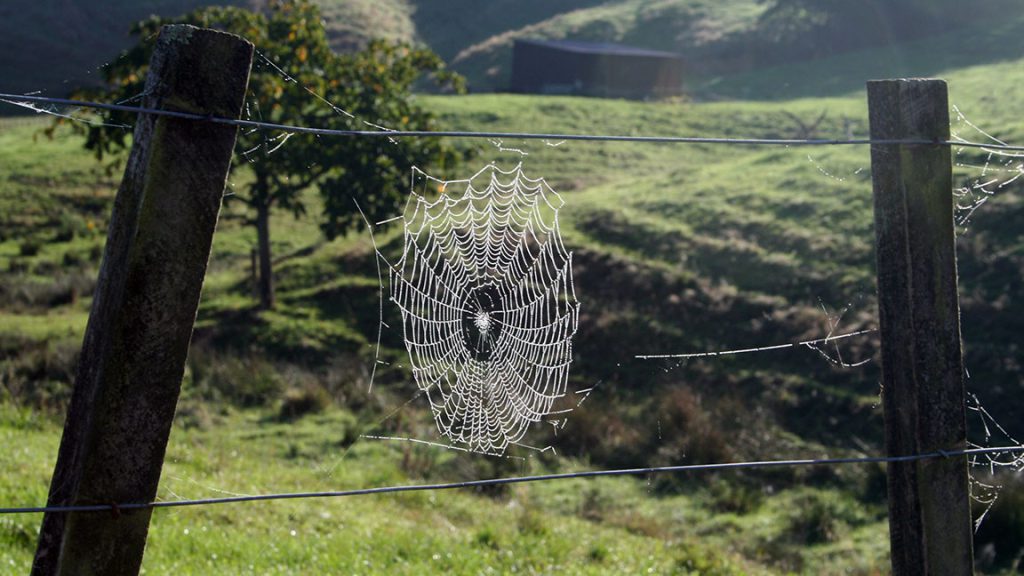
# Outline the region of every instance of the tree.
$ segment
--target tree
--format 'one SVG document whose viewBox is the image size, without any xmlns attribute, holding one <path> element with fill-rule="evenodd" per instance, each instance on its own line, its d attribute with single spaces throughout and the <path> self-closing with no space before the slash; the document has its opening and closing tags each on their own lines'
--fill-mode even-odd
<svg viewBox="0 0 1024 576">
<path fill-rule="evenodd" d="M 76 98 L 118 101 L 138 99 L 144 90 L 144 78 L 156 35 L 164 24 L 183 23 L 224 30 L 245 37 L 258 47 L 250 81 L 246 110 L 251 119 L 275 123 L 343 129 L 374 129 L 380 125 L 406 130 L 432 130 L 436 124 L 433 114 L 417 105 L 411 93 L 414 83 L 426 73 L 442 88 L 463 91 L 463 78 L 446 70 L 442 59 L 427 49 L 372 40 L 360 53 L 336 54 L 330 50 L 318 8 L 307 0 L 272 0 L 264 14 L 233 7 L 205 7 L 173 20 L 154 16 L 135 25 L 131 33 L 141 40 L 104 69 L 104 87 L 77 91 Z M 227 199 L 248 205 L 258 238 L 260 306 L 265 309 L 275 306 L 269 221 L 272 208 L 288 210 L 297 218 L 307 213 L 302 192 L 316 184 L 324 201 L 322 230 L 330 239 L 362 224 L 351 198 L 355 198 L 370 219 L 394 212 L 401 206 L 407 174 L 413 166 L 431 166 L 442 173 L 454 167 L 460 158 L 453 147 L 436 138 L 403 139 L 344 137 L 317 137 L 309 134 L 273 133 L 247 129 L 240 131 L 233 168 L 246 167 L 253 175 L 250 183 Z M 126 132 L 108 124 L 129 124 L 132 119 L 128 113 L 111 113 L 104 124 L 74 125 L 86 134 L 85 146 L 101 161 L 108 155 L 119 156 L 128 145 Z"/>
</svg>

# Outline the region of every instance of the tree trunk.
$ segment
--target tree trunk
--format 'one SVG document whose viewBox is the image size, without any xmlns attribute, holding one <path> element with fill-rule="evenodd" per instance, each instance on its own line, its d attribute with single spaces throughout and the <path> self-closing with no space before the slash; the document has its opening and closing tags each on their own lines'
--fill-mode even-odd
<svg viewBox="0 0 1024 576">
<path fill-rule="evenodd" d="M 258 290 L 260 302 L 260 309 L 267 310 L 272 309 L 275 304 L 275 300 L 272 269 L 272 261 L 269 224 L 270 206 L 268 202 L 257 202 L 256 207 L 257 212 L 256 219 L 259 259 L 259 267 Z"/>
</svg>

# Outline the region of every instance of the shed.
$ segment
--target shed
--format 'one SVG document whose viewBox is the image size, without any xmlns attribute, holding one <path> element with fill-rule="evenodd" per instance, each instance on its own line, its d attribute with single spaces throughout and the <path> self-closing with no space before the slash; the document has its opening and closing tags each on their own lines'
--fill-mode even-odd
<svg viewBox="0 0 1024 576">
<path fill-rule="evenodd" d="M 599 43 L 568 40 L 545 40 L 523 39 L 514 43 L 511 91 L 520 93 L 565 94 L 639 99 L 677 95 L 682 91 L 682 57 L 677 54 L 609 43 Z"/>
</svg>

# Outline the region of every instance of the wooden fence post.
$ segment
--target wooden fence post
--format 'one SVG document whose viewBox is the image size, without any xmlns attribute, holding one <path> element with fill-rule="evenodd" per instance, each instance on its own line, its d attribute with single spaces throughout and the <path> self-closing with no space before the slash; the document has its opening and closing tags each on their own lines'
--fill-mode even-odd
<svg viewBox="0 0 1024 576">
<path fill-rule="evenodd" d="M 151 502 L 155 497 L 198 304 L 236 137 L 236 127 L 214 123 L 140 114 L 135 128 L 133 144 L 112 213 L 107 242 L 48 500 L 49 505 Z M 144 107 L 238 118 L 244 100 L 254 46 L 235 35 L 180 25 L 163 27 L 150 63 Z M 43 519 L 32 574 L 135 575 L 140 569 L 152 510 L 148 509 L 95 513 L 47 513 Z"/>
<path fill-rule="evenodd" d="M 966 448 L 965 402 L 960 334 L 954 221 L 951 152 L 947 144 L 884 145 L 871 146 L 882 366 L 882 378 L 887 454 L 897 456 Z M 967 458 L 957 457 L 888 464 L 889 518 L 893 573 L 897 576 L 922 574 L 961 575 L 974 573 Z M 940 142 L 949 141 L 949 111 L 946 82 L 938 80 L 904 79 L 867 83 L 871 139 L 921 139 Z"/>
</svg>

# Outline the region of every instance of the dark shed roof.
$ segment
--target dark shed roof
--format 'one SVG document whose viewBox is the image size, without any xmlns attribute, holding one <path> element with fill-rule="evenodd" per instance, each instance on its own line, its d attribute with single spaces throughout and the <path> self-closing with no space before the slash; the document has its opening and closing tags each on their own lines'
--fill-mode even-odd
<svg viewBox="0 0 1024 576">
<path fill-rule="evenodd" d="M 605 97 L 640 98 L 662 97 L 681 94 L 683 58 L 677 54 L 616 44 L 563 40 L 535 40 L 517 39 L 514 44 L 510 88 L 514 93 L 569 94 Z"/>
</svg>

